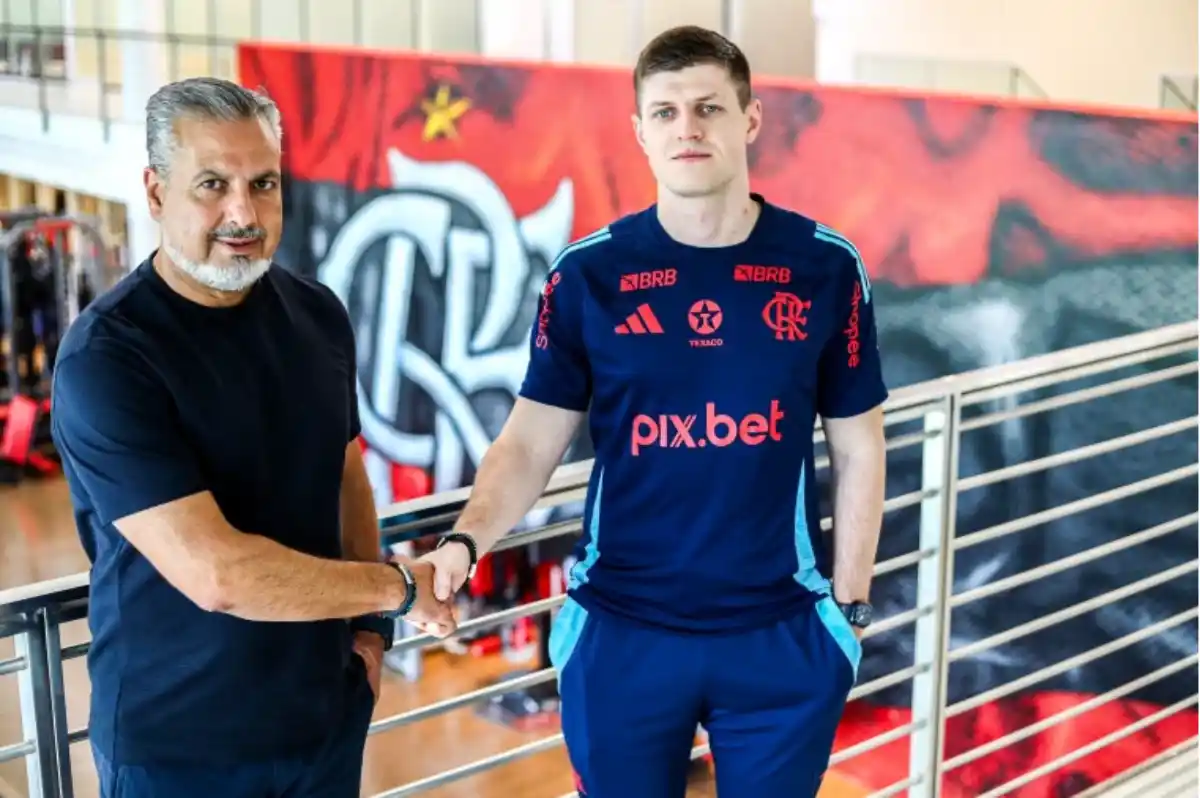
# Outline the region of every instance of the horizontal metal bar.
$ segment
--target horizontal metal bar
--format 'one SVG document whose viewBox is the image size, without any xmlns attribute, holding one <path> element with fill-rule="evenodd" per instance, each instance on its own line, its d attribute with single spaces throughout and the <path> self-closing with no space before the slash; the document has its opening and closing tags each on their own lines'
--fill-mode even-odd
<svg viewBox="0 0 1200 798">
<path fill-rule="evenodd" d="M 1073 378 L 1068 372 L 1070 366 L 1081 363 L 1104 362 L 1111 363 L 1127 355 L 1150 352 L 1150 359 L 1162 357 L 1162 349 L 1177 345 L 1193 349 L 1197 346 L 1197 324 L 1195 320 L 1164 326 L 1156 329 L 1063 349 L 994 366 L 990 366 L 897 389 L 889 400 L 889 405 L 896 408 L 912 406 L 918 403 L 937 400 L 949 394 L 977 395 L 992 388 L 1023 383 L 1035 377 L 1054 375 L 1061 381 Z"/>
<path fill-rule="evenodd" d="M 67 736 L 68 744 L 69 745 L 84 741 L 88 738 L 89 727 L 86 726 L 79 729 L 69 731 Z"/>
<path fill-rule="evenodd" d="M 875 736 L 855 745 L 832 754 L 828 764 L 832 767 L 861 755 L 868 753 L 909 735 L 926 727 L 927 721 L 921 720 L 915 722 L 911 722 L 888 732 Z"/>
<path fill-rule="evenodd" d="M 918 564 L 922 561 L 931 558 L 936 555 L 936 551 L 931 549 L 924 549 L 907 554 L 891 558 L 876 565 L 873 572 L 875 577 Z"/>
<path fill-rule="evenodd" d="M 395 503 L 378 511 L 380 527 L 384 537 L 390 541 L 411 540 L 448 531 L 470 497 L 472 485 L 465 485 L 459 488 Z M 550 507 L 560 505 L 576 497 L 576 492 L 587 487 L 594 463 L 593 459 L 559 465 L 552 474 L 535 507 Z"/>
<path fill-rule="evenodd" d="M 1017 464 L 959 480 L 958 489 L 962 492 L 994 484 L 1011 479 L 1082 461 L 1089 458 L 1139 445 L 1197 427 L 1200 418 L 1194 416 L 1107 440 Z"/>
<path fill-rule="evenodd" d="M 1084 551 L 953 596 L 950 601 L 951 607 L 956 608 L 972 602 L 1046 577 L 1132 547 L 1146 543 L 1194 524 L 1200 521 L 1200 513 L 1193 513 L 1152 527 L 1135 534 L 1093 547 Z"/>
<path fill-rule="evenodd" d="M 885 501 L 883 505 L 883 509 L 884 513 L 891 512 L 920 504 L 924 500 L 938 497 L 942 490 L 935 488 L 920 490 L 909 492 Z"/>
<path fill-rule="evenodd" d="M 1162 751 L 1115 775 L 1076 794 L 1073 798 L 1101 798 L 1113 791 L 1127 787 L 1133 781 L 1175 760 L 1179 761 L 1189 773 L 1196 774 L 1195 758 L 1194 753 L 1200 743 L 1200 738 L 1193 736 Z M 1150 793 L 1149 798 L 1165 798 Z"/>
<path fill-rule="evenodd" d="M 922 431 L 897 436 L 886 441 L 886 451 L 892 451 L 923 443 L 929 440 L 935 439 L 941 436 L 942 432 L 926 432 Z"/>
<path fill-rule="evenodd" d="M 901 683 L 912 680 L 917 676 L 929 672 L 932 666 L 928 663 L 924 663 L 902 669 L 858 686 L 852 689 L 847 698 L 847 703 L 867 697 Z"/>
<path fill-rule="evenodd" d="M 890 401 L 885 406 L 885 426 L 892 426 L 919 420 L 923 418 L 930 413 L 943 410 L 945 406 L 945 393 L 930 399 L 924 400 L 922 404 L 902 406 L 898 403 Z"/>
<path fill-rule="evenodd" d="M 26 757 L 33 754 L 37 751 L 36 743 L 32 741 L 27 741 L 0 747 L 0 763 L 6 762 Z"/>
<path fill-rule="evenodd" d="M 1057 624 L 1114 603 L 1185 575 L 1196 572 L 1200 559 L 1188 562 L 1059 610 L 966 645 L 948 651 L 948 662 L 953 663 L 1048 628 Z"/>
<path fill-rule="evenodd" d="M 523 745 L 513 749 L 463 765 L 373 796 L 373 798 L 398 798 L 417 794 L 483 772 L 493 769 L 517 760 L 562 746 L 565 737 L 560 733 L 555 735 Z"/>
<path fill-rule="evenodd" d="M 922 774 L 895 783 L 876 792 L 870 794 L 867 798 L 891 798 L 915 786 L 922 784 L 925 780 L 925 776 Z"/>
<path fill-rule="evenodd" d="M 468 620 L 460 624 L 452 636 L 460 635 L 492 627 L 499 624 L 553 610 L 565 601 L 566 595 L 559 595 L 523 604 Z M 444 640 L 429 634 L 424 633 L 396 641 L 391 650 L 397 652 L 422 648 Z"/>
<path fill-rule="evenodd" d="M 548 525 L 538 529 L 508 534 L 502 538 L 492 547 L 491 552 L 497 552 L 529 545 L 541 541 L 578 533 L 582 531 L 582 519 L 576 518 Z"/>
<path fill-rule="evenodd" d="M 1128 647 L 1174 626 L 1200 616 L 1200 609 L 1193 609 L 1176 615 L 1152 625 L 1135 631 L 1090 650 L 1001 685 L 947 707 L 943 714 L 947 719 L 1019 691 L 1029 686 L 1081 666 Z"/>
<path fill-rule="evenodd" d="M 2 590 L 0 590 L 0 618 L 7 619 L 14 616 L 23 616 L 51 603 L 58 603 L 76 596 L 86 599 L 89 580 L 88 571 L 76 574 Z"/>
<path fill-rule="evenodd" d="M 1195 476 L 1200 472 L 1200 465 L 1193 464 L 1128 484 L 1026 516 L 954 538 L 954 549 L 959 550 L 1088 510 Z"/>
<path fill-rule="evenodd" d="M 0 676 L 16 673 L 25 669 L 28 665 L 26 657 L 17 657 L 0 661 Z"/>
<path fill-rule="evenodd" d="M 963 398 L 964 407 L 1008 397 L 1018 394 L 1128 367 L 1196 350 L 1198 343 L 1194 340 L 1166 345 L 1109 358 L 1091 361 L 1077 361 L 1083 364 L 1013 381 L 1008 384 L 972 392 Z"/>
<path fill-rule="evenodd" d="M 941 432 L 917 432 L 897 436 L 893 438 L 885 440 L 885 451 L 894 451 L 914 445 L 923 443 L 928 440 L 940 437 Z M 826 454 L 814 459 L 814 469 L 820 471 L 830 466 L 830 459 Z"/>
<path fill-rule="evenodd" d="M 1176 702 L 1131 724 L 1046 763 L 1021 776 L 1011 780 L 983 794 L 978 798 L 998 798 L 1044 776 L 1129 736 L 1164 719 L 1169 717 L 1194 704 L 1200 699 L 1200 694 L 1194 694 L 1188 698 Z"/>
<path fill-rule="evenodd" d="M 68 646 L 63 648 L 61 657 L 64 661 L 86 656 L 90 648 L 91 642 L 90 641 L 82 643 Z"/>
<path fill-rule="evenodd" d="M 451 712 L 494 697 L 525 689 L 556 680 L 556 672 L 554 668 L 544 668 L 534 672 L 510 679 L 500 681 L 492 685 L 386 718 L 372 723 L 369 728 L 369 734 L 373 735 Z"/>
<path fill-rule="evenodd" d="M 990 389 L 1013 385 L 1027 390 L 1030 379 L 1043 375 L 1053 381 L 1076 378 L 1079 372 L 1065 367 L 1073 364 L 1103 361 L 1099 370 L 1118 368 L 1122 357 L 1142 360 L 1167 356 L 1172 345 L 1178 352 L 1196 348 L 1196 323 L 1185 322 L 1149 331 L 1084 345 L 900 388 L 893 392 L 885 407 L 885 425 L 914 420 L 940 408 L 948 395 L 959 393 L 973 402 Z M 381 526 L 388 540 L 419 537 L 447 530 L 469 496 L 470 485 L 458 489 L 395 504 L 382 511 Z M 72 591 L 85 601 L 89 573 L 82 573 L 0 592 L 0 620 L 17 613 L 69 600 Z M 538 506 L 552 506 L 585 496 L 593 460 L 559 466 Z M 128 31 L 122 31 L 120 36 L 139 38 Z M 432 531 L 420 532 L 422 526 L 432 527 Z"/>
<path fill-rule="evenodd" d="M 915 622 L 921 618 L 933 613 L 935 608 L 932 604 L 927 606 L 911 609 L 872 623 L 863 634 L 864 639 L 887 632 Z"/>
<path fill-rule="evenodd" d="M 935 487 L 922 490 L 912 491 L 884 501 L 882 510 L 884 514 L 920 504 L 924 500 L 937 497 L 941 491 Z M 832 516 L 825 516 L 820 523 L 820 529 L 827 532 L 832 529 L 833 521 Z"/>
<path fill-rule="evenodd" d="M 1190 362 L 1184 364 L 1154 371 L 1051 397 L 1022 404 L 1014 408 L 993 412 L 963 420 L 959 429 L 964 432 L 1084 402 L 1151 385 L 1200 371 L 1200 363 Z"/>
<path fill-rule="evenodd" d="M 1200 655 L 1193 655 L 1183 660 L 1159 669 L 1048 717 L 1038 722 L 971 749 L 943 763 L 943 772 L 951 771 L 1069 720 L 1151 684 L 1199 662 Z"/>
<path fill-rule="evenodd" d="M 930 412 L 941 410 L 944 406 L 945 396 L 936 393 L 927 398 L 916 400 L 916 403 L 904 400 L 901 395 L 907 390 L 919 388 L 915 385 L 892 393 L 892 398 L 885 404 L 883 424 L 885 428 L 921 419 Z M 826 439 L 823 428 L 823 421 L 819 415 L 814 422 L 814 444 L 825 443 Z"/>
<path fill-rule="evenodd" d="M 6 32 L 33 37 L 39 36 L 45 39 L 52 36 L 57 37 L 80 39 L 102 39 L 115 42 L 122 41 L 159 43 L 164 42 L 194 47 L 221 47 L 236 48 L 243 40 L 220 36 L 210 32 L 193 34 L 159 31 L 143 31 L 132 28 L 118 27 L 114 28 L 37 25 L 29 25 L 10 23 L 0 23 L 0 32 Z"/>
</svg>

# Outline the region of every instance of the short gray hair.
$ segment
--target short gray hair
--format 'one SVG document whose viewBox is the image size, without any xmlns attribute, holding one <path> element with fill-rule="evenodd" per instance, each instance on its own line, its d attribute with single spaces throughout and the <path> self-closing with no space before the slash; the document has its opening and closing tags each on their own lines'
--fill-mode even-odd
<svg viewBox="0 0 1200 798">
<path fill-rule="evenodd" d="M 230 81 L 211 77 L 198 77 L 177 81 L 163 86 L 150 97 L 146 107 L 146 135 L 149 166 L 164 178 L 168 173 L 170 161 L 177 144 L 176 123 L 182 118 L 230 121 L 258 119 L 268 125 L 278 141 L 282 143 L 281 115 L 277 106 L 264 92 L 251 90 Z"/>
</svg>

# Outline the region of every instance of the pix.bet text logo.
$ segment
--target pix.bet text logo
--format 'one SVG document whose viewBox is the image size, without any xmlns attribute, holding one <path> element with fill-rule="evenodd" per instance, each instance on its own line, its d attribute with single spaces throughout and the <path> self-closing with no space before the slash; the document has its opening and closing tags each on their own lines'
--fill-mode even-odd
<svg viewBox="0 0 1200 798">
<path fill-rule="evenodd" d="M 767 414 L 751 412 L 739 418 L 718 412 L 715 402 L 706 403 L 702 425 L 697 429 L 697 421 L 701 421 L 696 414 L 683 415 L 669 414 L 637 414 L 631 425 L 630 454 L 639 456 L 643 448 L 675 448 L 698 449 L 710 447 L 722 448 L 738 443 L 748 446 L 756 446 L 770 441 L 777 442 L 782 440 L 780 424 L 784 417 L 778 400 L 772 400 Z"/>
<path fill-rule="evenodd" d="M 332 289 L 349 309 L 358 347 L 358 397 L 364 437 L 370 449 L 391 462 L 431 470 L 435 492 L 462 486 L 468 466 L 477 467 L 508 412 L 528 365 L 530 329 L 535 325 L 541 336 L 550 317 L 535 318 L 539 293 L 553 290 L 555 278 L 534 267 L 535 256 L 548 265 L 569 241 L 574 211 L 571 181 L 564 179 L 544 206 L 518 219 L 501 189 L 481 170 L 464 162 L 421 162 L 393 149 L 387 153 L 394 190 L 363 205 L 340 229 L 318 271 L 318 278 Z M 507 407 L 497 406 L 497 394 L 507 398 Z"/>
</svg>

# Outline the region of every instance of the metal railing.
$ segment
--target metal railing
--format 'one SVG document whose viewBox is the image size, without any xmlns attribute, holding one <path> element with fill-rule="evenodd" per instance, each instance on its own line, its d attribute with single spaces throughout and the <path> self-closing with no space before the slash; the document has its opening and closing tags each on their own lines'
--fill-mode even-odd
<svg viewBox="0 0 1200 798">
<path fill-rule="evenodd" d="M 1159 93 L 1159 106 L 1165 109 L 1195 112 L 1200 101 L 1200 77 L 1194 74 L 1189 76 L 1175 75 L 1165 75 L 1160 78 Z"/>
<path fill-rule="evenodd" d="M 139 123 L 143 120 L 145 95 L 130 99 L 123 97 L 128 82 L 161 84 L 189 77 L 210 76 L 238 80 L 238 45 L 249 40 L 428 52 L 479 53 L 483 42 L 479 2 L 455 8 L 461 18 L 453 25 L 428 23 L 432 0 L 348 0 L 336 4 L 296 0 L 293 12 L 282 17 L 259 0 L 232 3 L 225 0 L 158 0 L 160 7 L 142 6 L 146 19 L 118 19 L 116 3 L 94 3 L 91 17 L 57 21 L 6 17 L 0 0 L 0 103 L 39 111 L 44 131 L 49 129 L 51 116 L 58 114 L 98 119 L 108 141 L 110 124 L 121 121 Z"/>
<path fill-rule="evenodd" d="M 485 55 L 487 13 L 481 0 L 345 0 L 292 0 L 288 6 L 256 0 L 158 0 L 125 6 L 137 14 L 123 19 L 118 2 L 93 2 L 87 15 L 76 8 L 52 18 L 37 14 L 37 0 L 0 0 L 0 104 L 37 110 L 45 133 L 54 115 L 78 116 L 101 121 L 105 141 L 111 140 L 110 126 L 116 122 L 143 123 L 146 92 L 123 96 L 128 83 L 159 85 L 188 77 L 213 76 L 238 81 L 238 46 L 247 41 L 458 55 Z M 633 63 L 639 50 L 657 31 L 648 30 L 641 8 L 630 9 L 627 41 L 610 50 L 610 34 L 602 36 L 608 56 L 598 62 L 611 66 Z M 564 45 L 556 44 L 551 8 L 568 0 L 543 0 L 542 42 L 519 56 L 527 61 L 556 60 Z M 746 12 L 730 0 L 720 0 L 716 26 L 729 33 L 745 23 Z M 590 31 L 584 23 L 576 21 L 568 50 L 573 52 Z M 756 47 L 751 40 L 744 45 L 753 61 Z"/>
<path fill-rule="evenodd" d="M 833 752 L 831 767 L 908 737 L 908 775 L 872 795 L 936 798 L 947 774 L 1103 706 L 1197 667 L 1195 649 L 1161 662 L 1148 673 L 1120 673 L 1121 683 L 1063 711 L 972 748 L 947 755 L 947 730 L 956 717 L 988 703 L 1005 699 L 1186 625 L 1195 628 L 1200 609 L 1192 606 L 1141 619 L 1133 631 L 1119 636 L 1093 620 L 1085 625 L 1104 642 L 1036 669 L 1030 660 L 1018 665 L 1019 677 L 964 695 L 952 695 L 950 672 L 1073 620 L 1086 619 L 1127 598 L 1141 596 L 1174 580 L 1196 580 L 1195 542 L 1187 542 L 1181 561 L 1145 575 L 1143 565 L 1163 558 L 1137 555 L 1172 535 L 1195 535 L 1198 517 L 1191 497 L 1188 511 L 1155 522 L 1143 501 L 1134 513 L 1143 529 L 1115 534 L 1102 522 L 1095 523 L 1079 551 L 1001 578 L 964 579 L 962 562 L 999 540 L 1014 548 L 1013 535 L 1196 480 L 1197 324 L 1189 322 L 896 390 L 886 406 L 889 459 L 919 450 L 919 456 L 888 468 L 915 488 L 887 498 L 883 541 L 893 541 L 906 518 L 915 526 L 915 545 L 911 551 L 882 553 L 875 570 L 877 585 L 892 576 L 914 571 L 915 601 L 911 607 L 888 609 L 866 634 L 864 666 L 880 655 L 871 641 L 907 641 L 913 664 L 863 678 L 850 694 L 851 702 L 907 688 L 912 719 L 871 739 Z M 60 626 L 87 614 L 88 576 L 81 574 L 0 593 L 0 636 L 16 636 L 16 657 L 0 663 L 0 674 L 16 674 L 20 687 L 24 738 L 0 748 L 0 761 L 25 757 L 32 797 L 72 797 L 70 746 L 87 738 L 87 729 L 67 728 L 62 661 L 86 654 L 87 643 L 63 647 Z M 1155 462 L 1156 474 L 976 529 L 960 529 L 960 502 L 1035 474 L 1042 477 L 1107 456 L 1129 460 L 1135 447 L 1187 435 L 1184 462 Z M 964 439 L 999 427 L 1006 442 L 1013 437 L 1013 423 L 1116 401 L 1129 412 L 1118 417 L 1120 426 L 1132 428 L 1167 404 L 1136 392 L 1166 388 L 1182 389 L 1188 395 L 1186 416 L 999 468 L 964 469 Z M 1032 584 L 1042 592 L 1073 569 L 1121 553 L 1116 570 L 1127 582 L 1078 601 L 1088 590 L 1069 591 L 1068 604 L 1008 628 L 965 643 L 955 637 L 955 615 Z M 469 490 L 463 489 L 387 507 L 382 525 L 387 541 L 402 541 L 443 533 L 462 508 Z M 1002 796 L 1197 704 L 1194 691 L 1120 729 L 988 789 L 980 798 Z M 529 674 L 372 722 L 370 732 L 379 734 L 555 679 L 554 670 L 547 665 Z M 553 735 L 386 790 L 375 798 L 415 795 L 563 745 L 562 734 Z M 584 496 L 592 463 L 566 464 L 556 472 L 538 506 L 551 507 L 574 503 Z M 563 602 L 564 596 L 553 596 L 468 620 L 457 634 L 468 634 L 526 617 L 546 616 Z M 499 548 L 511 548 L 580 531 L 576 518 L 511 534 Z M 423 634 L 397 642 L 400 650 L 423 649 L 439 641 Z M 693 759 L 708 753 L 703 744 L 693 749 Z M 1052 426 L 1042 424 L 1039 435 L 1054 435 Z M 1040 540 L 1043 547 L 1056 531 L 1051 528 Z"/>
<path fill-rule="evenodd" d="M 917 56 L 868 53 L 860 53 L 855 58 L 854 70 L 856 82 L 878 87 L 917 89 L 928 91 L 1000 96 L 1018 99 L 1047 99 L 1048 95 L 1028 71 L 1014 63 L 964 59 L 946 59 Z"/>
</svg>

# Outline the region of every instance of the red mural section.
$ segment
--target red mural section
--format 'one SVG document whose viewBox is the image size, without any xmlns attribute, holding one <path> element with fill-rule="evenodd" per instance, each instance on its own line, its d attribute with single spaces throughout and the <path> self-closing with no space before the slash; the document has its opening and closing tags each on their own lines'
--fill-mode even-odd
<svg viewBox="0 0 1200 798">
<path fill-rule="evenodd" d="M 466 484 L 520 382 L 537 288 L 560 247 L 654 201 L 654 182 L 632 132 L 632 83 L 625 71 L 246 44 L 239 55 L 242 83 L 267 90 L 283 110 L 287 196 L 282 265 L 329 282 L 346 302 L 359 334 L 364 446 L 386 466 L 385 502 Z M 1197 123 L 1194 115 L 1123 116 L 1095 110 L 763 81 L 755 88 L 764 103 L 764 131 L 751 151 L 753 189 L 837 229 L 857 244 L 874 282 L 887 380 L 893 387 L 1197 317 Z M 945 731 L 945 756 L 950 759 L 1090 701 L 1077 718 L 947 770 L 946 798 L 977 796 L 1063 756 L 1064 766 L 1005 793 L 1020 798 L 1072 795 L 1195 733 L 1195 711 L 1151 717 L 1195 690 L 1194 666 L 1155 686 L 1098 702 L 1096 697 L 1196 651 L 1194 629 L 1128 647 L 1094 667 L 1079 668 L 954 716 Z M 1149 605 L 1158 618 L 1196 606 L 1196 584 L 1184 578 L 1097 624 L 1083 619 L 951 668 L 950 701 L 964 700 L 1143 627 Z M 956 578 L 1003 578 L 1098 544 L 1097 529 L 1116 537 L 1196 510 L 1196 486 L 1174 486 L 1117 515 L 1069 519 L 1034 530 L 1037 543 L 1011 538 L 969 548 L 956 562 Z M 1028 514 L 1197 460 L 1194 440 L 1161 442 L 1151 456 L 1055 470 L 1012 488 L 999 484 L 959 504 L 959 534 L 1010 520 L 1015 506 Z M 1107 405 L 1094 416 L 1016 421 L 1003 435 L 964 438 L 961 460 L 997 468 L 1071 447 L 1122 433 L 1130 412 L 1148 415 L 1145 427 L 1195 413 L 1195 379 L 1185 378 L 1138 407 Z M 1076 576 L 1010 593 L 953 622 L 956 644 L 979 640 L 1137 578 L 1139 562 L 1170 568 L 1195 556 L 1193 526 L 1146 547 L 1139 559 L 1091 563 Z M 864 795 L 907 779 L 910 753 L 904 739 L 837 764 L 823 795 Z M 851 704 L 838 737 L 838 751 L 913 721 L 910 694 L 888 690 Z M 912 666 L 912 626 L 867 641 L 859 684 Z M 881 545 L 881 559 L 916 549 L 917 515 L 897 512 Z M 877 590 L 886 615 L 913 608 L 912 576 L 881 576 Z M 1070 753 L 1145 718 L 1141 730 L 1081 758 Z M 918 486 L 904 482 L 920 465 L 899 460 L 888 480 L 891 496 Z M 589 457 L 589 443 L 581 440 L 569 456 Z M 1152 460 L 1158 470 L 1134 473 Z"/>
<path fill-rule="evenodd" d="M 902 283 L 970 283 L 993 271 L 1038 265 L 1054 251 L 1082 259 L 1166 248 L 1194 248 L 1197 240 L 1196 118 L 1165 114 L 1141 118 L 966 99 L 911 96 L 867 90 L 764 83 L 757 88 L 765 108 L 764 129 L 751 154 L 754 187 L 776 202 L 824 221 L 855 241 L 875 279 Z M 628 76 L 615 70 L 572 66 L 544 68 L 412 56 L 245 46 L 240 57 L 244 83 L 268 87 L 288 119 L 287 165 L 293 176 L 368 189 L 392 184 L 385 153 L 392 146 L 428 161 L 460 161 L 483 169 L 502 187 L 517 215 L 544 203 L 564 176 L 574 181 L 577 203 L 572 234 L 578 237 L 653 202 L 655 185 L 631 130 L 632 94 Z"/>
</svg>

